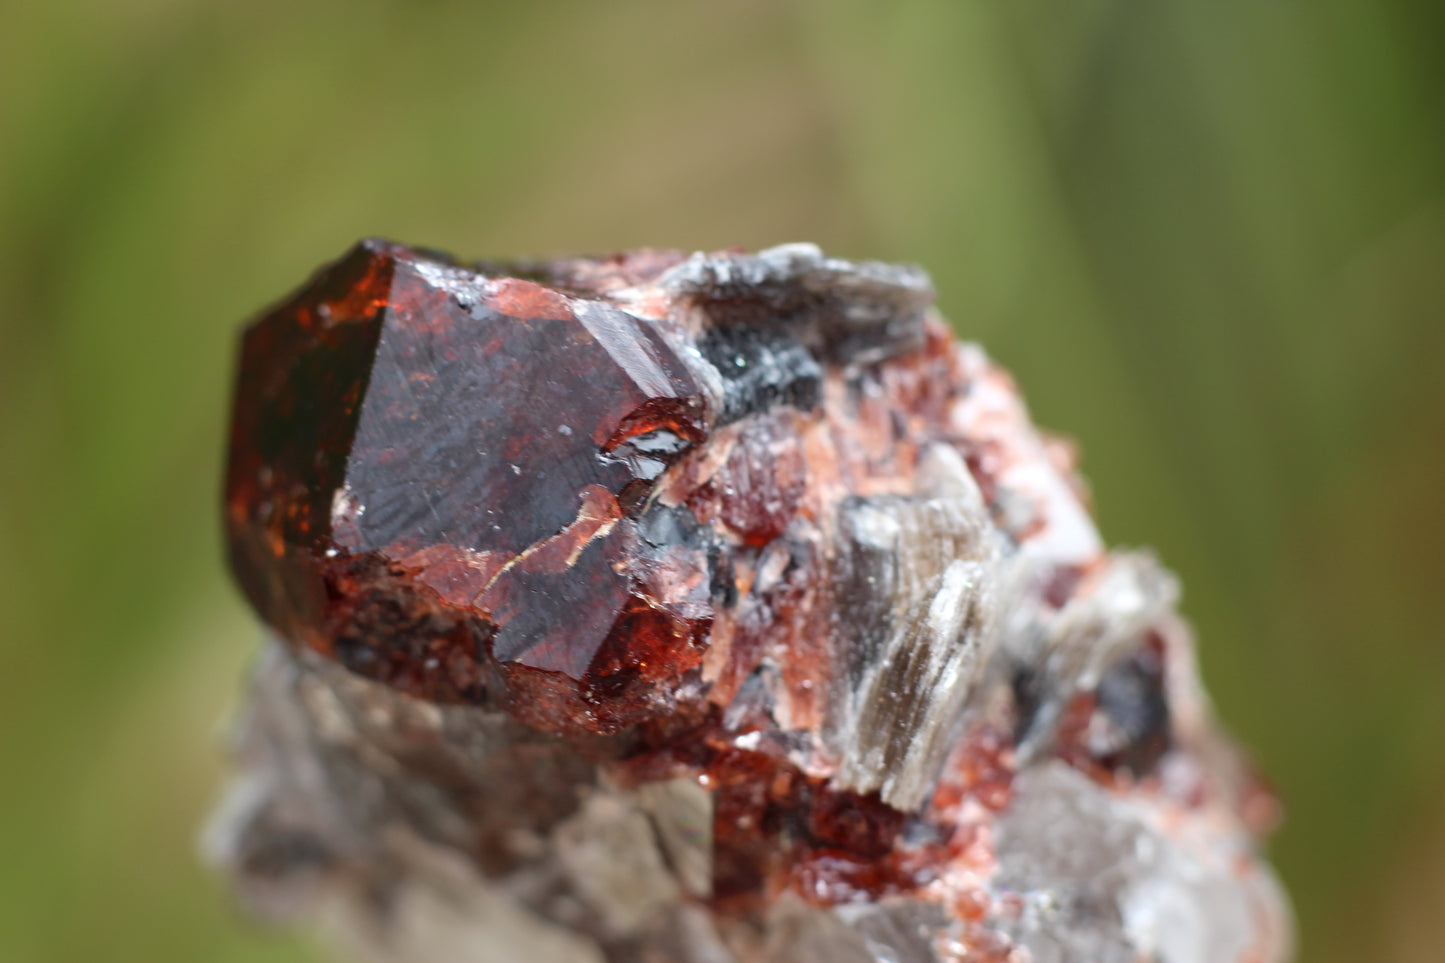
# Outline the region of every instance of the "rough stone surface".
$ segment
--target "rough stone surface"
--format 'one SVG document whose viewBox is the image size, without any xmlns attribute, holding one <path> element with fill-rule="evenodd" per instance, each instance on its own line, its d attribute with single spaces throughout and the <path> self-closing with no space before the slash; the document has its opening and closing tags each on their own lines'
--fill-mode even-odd
<svg viewBox="0 0 1445 963">
<path fill-rule="evenodd" d="M 1069 446 L 1034 429 L 1011 379 L 976 346 L 955 342 L 933 310 L 929 279 L 916 269 L 830 259 L 809 245 L 692 256 L 656 251 L 537 264 L 469 265 L 383 241 L 364 242 L 246 330 L 225 495 L 232 570 L 271 632 L 237 736 L 238 773 L 207 841 L 254 913 L 321 921 L 355 955 L 381 960 L 956 963 L 1090 960 L 1273 963 L 1291 955 L 1288 905 L 1256 848 L 1275 811 L 1267 789 L 1210 719 L 1173 579 L 1147 552 L 1108 553 L 1092 523 Z"/>
</svg>

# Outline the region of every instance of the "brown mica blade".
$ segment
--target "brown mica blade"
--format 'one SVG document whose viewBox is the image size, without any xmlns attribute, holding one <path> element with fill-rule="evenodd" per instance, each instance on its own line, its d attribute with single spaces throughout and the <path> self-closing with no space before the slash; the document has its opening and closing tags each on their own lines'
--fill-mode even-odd
<svg viewBox="0 0 1445 963">
<path fill-rule="evenodd" d="M 251 325 L 243 340 L 225 493 L 232 571 L 275 638 L 260 663 L 238 740 L 240 776 L 211 833 L 211 850 L 258 913 L 323 916 L 356 954 L 384 960 L 899 961 L 1072 960 L 1283 961 L 1291 954 L 1288 906 L 1257 846 L 1268 791 L 1209 716 L 1172 577 L 1147 553 L 1109 553 L 1095 529 L 1067 448 L 1034 428 L 1009 374 L 947 332 L 921 270 L 829 258 L 810 245 L 686 257 L 664 250 L 516 265 L 475 265 L 387 242 L 367 240 Z"/>
</svg>

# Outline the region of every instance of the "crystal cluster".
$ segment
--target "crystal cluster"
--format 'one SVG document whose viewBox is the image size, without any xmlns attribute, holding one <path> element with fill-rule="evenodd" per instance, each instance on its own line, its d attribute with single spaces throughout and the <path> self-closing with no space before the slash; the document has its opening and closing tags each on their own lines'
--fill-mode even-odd
<svg viewBox="0 0 1445 963">
<path fill-rule="evenodd" d="M 1034 429 L 1010 377 L 973 345 L 955 342 L 933 309 L 929 279 L 916 269 L 829 259 L 811 245 L 691 256 L 656 251 L 534 264 L 464 265 L 437 254 L 369 240 L 246 331 L 231 439 L 225 511 L 233 572 L 275 637 L 259 664 L 238 738 L 239 774 L 210 831 L 211 851 L 258 914 L 323 919 L 361 955 L 382 960 L 905 963 L 1123 961 L 1274 963 L 1291 952 L 1287 905 L 1255 845 L 1274 815 L 1270 794 L 1209 717 L 1172 578 L 1147 552 L 1107 552 L 1090 519 L 1069 446 Z"/>
</svg>

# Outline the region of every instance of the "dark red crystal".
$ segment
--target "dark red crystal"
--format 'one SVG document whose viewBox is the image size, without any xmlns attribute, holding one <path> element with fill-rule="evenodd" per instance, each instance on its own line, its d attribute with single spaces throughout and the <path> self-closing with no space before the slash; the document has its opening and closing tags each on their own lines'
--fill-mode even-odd
<svg viewBox="0 0 1445 963">
<path fill-rule="evenodd" d="M 633 516 L 667 466 L 706 438 L 706 403 L 698 384 L 657 329 L 602 301 L 575 299 L 530 281 L 486 276 L 405 247 L 369 240 L 320 274 L 299 294 L 255 323 L 245 334 L 226 489 L 232 566 L 255 607 L 282 634 L 335 657 L 354 670 L 431 699 L 483 701 L 495 659 L 614 689 L 696 664 L 692 625 L 702 613 L 673 614 L 627 566 L 640 536 Z"/>
</svg>

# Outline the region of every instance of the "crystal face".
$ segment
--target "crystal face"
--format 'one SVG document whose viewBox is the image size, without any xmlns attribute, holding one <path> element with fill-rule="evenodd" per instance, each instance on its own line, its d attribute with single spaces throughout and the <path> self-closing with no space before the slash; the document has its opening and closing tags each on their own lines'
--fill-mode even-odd
<svg viewBox="0 0 1445 963">
<path fill-rule="evenodd" d="M 1210 718 L 1173 579 L 1147 552 L 1108 552 L 1093 525 L 1069 446 L 1035 429 L 1011 379 L 976 346 L 954 341 L 933 308 L 930 281 L 917 269 L 830 259 L 810 245 L 687 257 L 659 251 L 521 265 L 471 265 L 387 242 L 365 241 L 251 326 L 243 339 L 226 493 L 227 534 L 236 578 L 275 636 L 257 672 L 238 744 L 242 772 L 210 840 L 251 908 L 272 915 L 320 914 L 376 959 L 946 963 L 1037 960 L 1285 961 L 1291 952 L 1288 907 L 1256 847 L 1275 810 L 1267 789 Z"/>
</svg>

